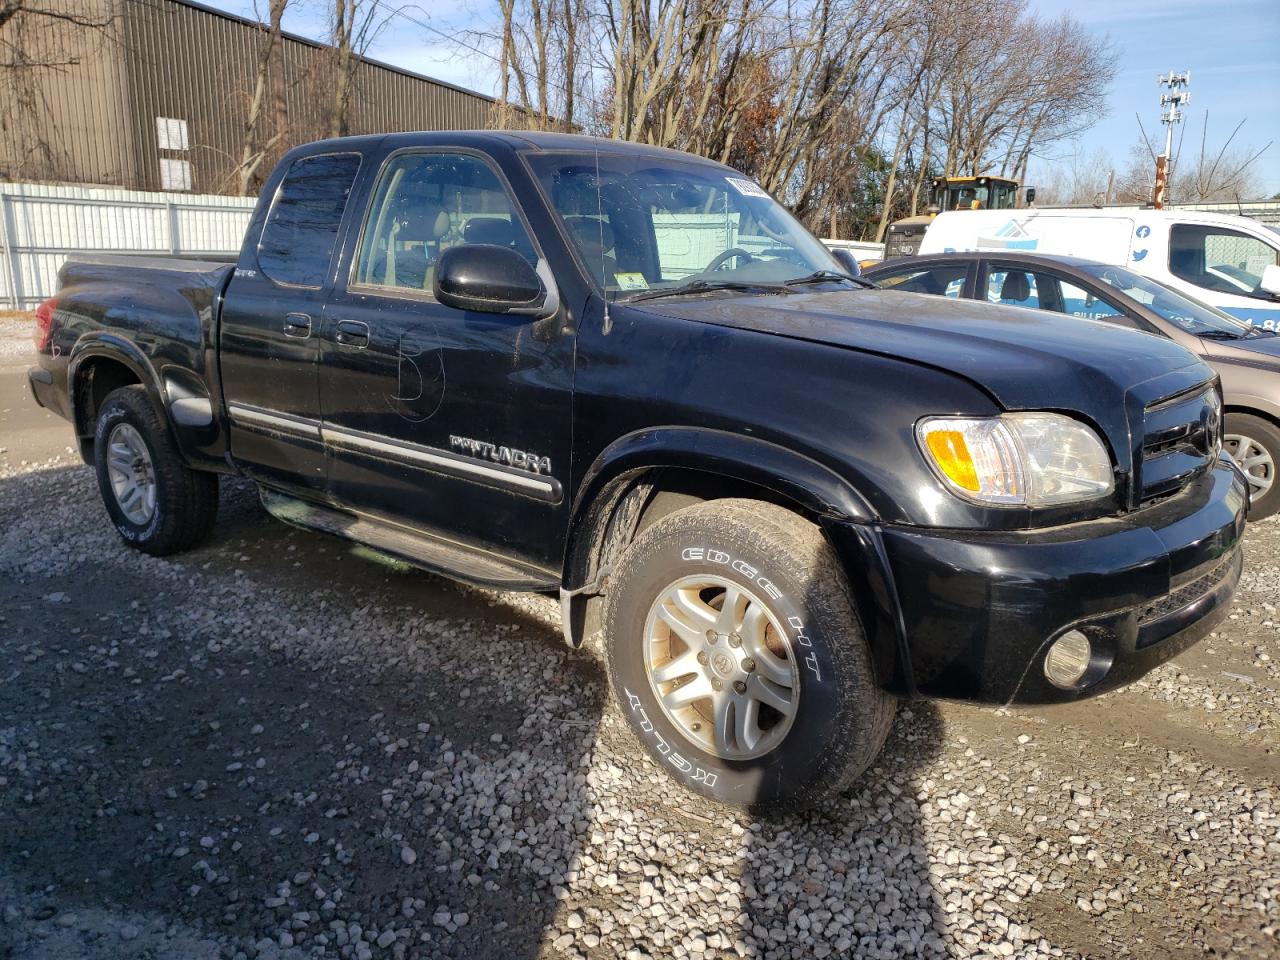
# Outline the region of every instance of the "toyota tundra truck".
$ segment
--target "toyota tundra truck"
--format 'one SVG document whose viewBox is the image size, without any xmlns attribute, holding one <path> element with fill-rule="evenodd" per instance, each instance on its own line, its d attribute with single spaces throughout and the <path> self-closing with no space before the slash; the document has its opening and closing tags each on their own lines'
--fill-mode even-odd
<svg viewBox="0 0 1280 960">
<path fill-rule="evenodd" d="M 61 271 L 58 293 L 37 310 L 38 363 L 28 377 L 37 402 L 68 419 L 125 544 L 157 556 L 194 548 L 214 526 L 220 476 L 249 477 L 270 514 L 295 525 L 349 539 L 466 583 L 559 595 L 565 641 L 600 643 L 621 713 L 657 763 L 686 788 L 728 805 L 760 810 L 828 801 L 875 760 L 900 698 L 948 698 L 1000 705 L 1074 702 L 1127 684 L 1200 639 L 1224 616 L 1241 571 L 1247 484 L 1222 452 L 1222 401 L 1213 371 L 1174 342 L 1108 324 L 1034 311 L 877 290 L 829 252 L 752 179 L 714 162 L 651 147 L 559 134 L 434 132 L 368 136 L 312 143 L 287 153 L 267 182 L 235 262 L 113 256 L 72 258 Z"/>
</svg>

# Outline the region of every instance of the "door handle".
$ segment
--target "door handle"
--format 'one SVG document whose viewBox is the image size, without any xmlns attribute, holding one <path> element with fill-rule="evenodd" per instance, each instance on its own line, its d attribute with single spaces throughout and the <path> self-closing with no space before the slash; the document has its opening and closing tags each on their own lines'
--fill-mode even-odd
<svg viewBox="0 0 1280 960">
<path fill-rule="evenodd" d="M 368 324 L 361 321 L 342 320 L 337 323 L 335 338 L 336 342 L 342 345 L 361 349 L 368 346 L 369 340 L 369 329 Z"/>
<path fill-rule="evenodd" d="M 311 333 L 311 319 L 308 315 L 300 313 L 290 313 L 285 317 L 283 329 L 285 336 L 300 339 L 310 338 Z"/>
</svg>

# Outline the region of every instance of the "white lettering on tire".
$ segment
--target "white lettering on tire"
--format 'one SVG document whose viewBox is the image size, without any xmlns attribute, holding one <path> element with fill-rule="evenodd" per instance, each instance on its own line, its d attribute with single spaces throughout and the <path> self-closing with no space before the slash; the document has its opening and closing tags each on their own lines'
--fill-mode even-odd
<svg viewBox="0 0 1280 960">
<path fill-rule="evenodd" d="M 714 787 L 719 775 L 697 766 L 672 749 L 670 745 L 656 729 L 648 717 L 638 697 L 629 690 L 624 688 L 630 709 L 636 717 L 640 729 L 651 738 L 658 753 L 680 772 L 691 776 L 692 781 L 703 783 L 709 787 Z"/>
</svg>

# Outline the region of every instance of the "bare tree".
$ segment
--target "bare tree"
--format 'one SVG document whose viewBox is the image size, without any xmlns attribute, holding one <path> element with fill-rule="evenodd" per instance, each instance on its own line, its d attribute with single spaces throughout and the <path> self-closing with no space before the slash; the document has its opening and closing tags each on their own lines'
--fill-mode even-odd
<svg viewBox="0 0 1280 960">
<path fill-rule="evenodd" d="M 4 30 L 11 25 L 66 24 L 79 29 L 105 31 L 116 23 L 116 12 L 112 3 L 81 2 L 73 4 L 60 3 L 56 0 L 0 0 L 0 48 L 4 49 L 16 60 L 30 66 L 58 66 L 79 62 L 55 47 L 33 51 L 30 44 L 18 44 Z"/>
<path fill-rule="evenodd" d="M 59 72 L 78 69 L 100 57 L 107 47 L 119 42 L 120 9 L 115 0 L 0 0 L 0 147 L 0 155 L 5 159 L 0 176 L 13 177 L 57 178 L 67 156 L 60 142 L 60 131 L 45 121 L 50 112 L 48 78 Z"/>
<path fill-rule="evenodd" d="M 590 18 L 586 0 L 497 0 L 500 18 L 496 34 L 482 31 L 474 35 L 481 42 L 495 42 L 499 50 L 500 87 L 493 121 L 499 128 L 574 129 L 579 100 L 576 93 Z"/>
<path fill-rule="evenodd" d="M 1037 180 L 1037 203 L 1042 206 L 1069 205 L 1104 205 L 1116 199 L 1117 182 L 1112 159 L 1105 149 L 1099 148 L 1089 151 L 1076 147 L 1070 155 L 1050 164 Z"/>
<path fill-rule="evenodd" d="M 335 137 L 348 135 L 350 126 L 350 113 L 357 71 L 362 59 L 380 34 L 402 9 L 386 7 L 381 0 L 334 0 L 330 31 L 335 60 L 335 72 L 330 114 L 329 135 Z"/>
<path fill-rule="evenodd" d="M 567 0 L 496 0 L 496 26 L 477 38 L 494 50 L 501 69 L 495 122 L 502 126 L 593 130 L 610 136 L 689 150 L 739 167 L 783 199 L 812 227 L 852 234 L 880 235 L 893 217 L 919 208 L 925 186 L 935 174 L 982 170 L 1022 176 L 1033 152 L 1079 132 L 1101 116 L 1105 88 L 1114 73 L 1114 55 L 1107 41 L 1090 35 L 1068 17 L 1046 22 L 1026 14 L 1026 0 L 1017 0 L 996 19 L 981 0 Z"/>
<path fill-rule="evenodd" d="M 241 158 L 235 172 L 239 196 L 254 194 L 260 180 L 259 173 L 265 160 L 287 135 L 287 121 L 284 91 L 282 18 L 291 0 L 268 0 L 268 25 L 259 47 L 254 82 L 244 125 L 241 143 Z M 272 99 L 274 131 L 266 138 L 263 130 L 269 95 Z"/>
<path fill-rule="evenodd" d="M 1264 191 L 1254 163 L 1272 146 L 1270 141 L 1260 149 L 1233 145 L 1245 122 L 1242 118 L 1219 148 L 1215 149 L 1209 145 L 1209 114 L 1205 111 L 1197 154 L 1184 159 L 1181 148 L 1174 155 L 1171 191 L 1174 200 L 1180 202 L 1199 202 L 1260 196 Z"/>
<path fill-rule="evenodd" d="M 1212 145 L 1209 138 L 1209 118 L 1206 110 L 1197 144 L 1189 156 L 1180 145 L 1174 152 L 1168 190 L 1169 202 L 1184 203 L 1260 198 L 1265 192 L 1255 163 L 1273 146 L 1270 142 L 1260 148 L 1236 144 L 1236 139 L 1245 123 L 1242 119 L 1219 146 Z M 1128 160 L 1117 181 L 1117 199 L 1122 203 L 1151 203 L 1154 183 L 1155 149 L 1138 120 L 1142 136 L 1130 146 Z"/>
<path fill-rule="evenodd" d="M 954 175 L 994 172 L 1013 177 L 1023 177 L 1032 150 L 1074 137 L 1097 121 L 1104 112 L 1106 90 L 1115 72 L 1116 55 L 1108 40 L 1091 35 L 1068 15 L 1049 22 L 1025 13 L 1025 0 L 1020 0 L 1003 30 L 977 29 L 980 24 L 990 25 L 990 8 L 977 8 L 966 12 L 978 22 L 968 25 L 973 38 L 959 47 L 955 59 L 946 65 L 937 118 L 942 173 Z"/>
</svg>

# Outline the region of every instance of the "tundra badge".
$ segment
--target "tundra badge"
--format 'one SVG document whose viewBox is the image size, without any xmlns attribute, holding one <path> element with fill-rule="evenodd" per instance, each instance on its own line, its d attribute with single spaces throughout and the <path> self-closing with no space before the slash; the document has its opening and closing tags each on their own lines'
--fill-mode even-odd
<svg viewBox="0 0 1280 960">
<path fill-rule="evenodd" d="M 451 448 L 456 452 L 539 474 L 551 474 L 551 458 L 525 451 L 469 438 L 451 435 L 449 439 Z"/>
</svg>

